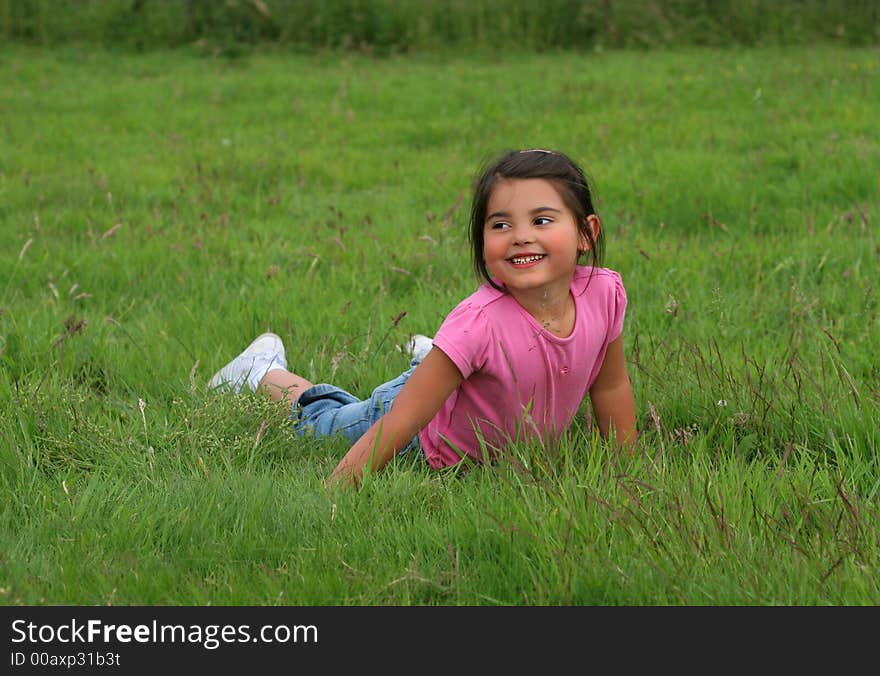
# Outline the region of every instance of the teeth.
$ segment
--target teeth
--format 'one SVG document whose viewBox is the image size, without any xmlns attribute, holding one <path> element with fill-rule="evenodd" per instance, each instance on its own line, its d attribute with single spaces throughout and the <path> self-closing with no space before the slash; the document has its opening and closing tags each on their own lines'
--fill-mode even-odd
<svg viewBox="0 0 880 676">
<path fill-rule="evenodd" d="M 533 256 L 517 257 L 511 258 L 511 262 L 515 264 L 525 264 L 537 261 L 543 258 L 543 255 L 531 255 Z"/>
</svg>

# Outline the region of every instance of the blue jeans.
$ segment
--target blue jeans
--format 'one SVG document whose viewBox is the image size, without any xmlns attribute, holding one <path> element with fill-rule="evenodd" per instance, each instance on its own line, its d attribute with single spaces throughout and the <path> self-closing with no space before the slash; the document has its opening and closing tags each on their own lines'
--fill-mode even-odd
<svg viewBox="0 0 880 676">
<path fill-rule="evenodd" d="M 397 377 L 375 388 L 369 398 L 363 400 L 338 387 L 327 383 L 316 384 L 302 392 L 297 401 L 293 404 L 290 417 L 294 422 L 294 431 L 301 436 L 311 435 L 323 437 L 341 433 L 346 436 L 350 444 L 354 444 L 363 434 L 391 408 L 393 401 L 420 361 L 412 360 L 409 369 Z M 409 443 L 399 454 L 419 448 L 417 435 Z"/>
</svg>

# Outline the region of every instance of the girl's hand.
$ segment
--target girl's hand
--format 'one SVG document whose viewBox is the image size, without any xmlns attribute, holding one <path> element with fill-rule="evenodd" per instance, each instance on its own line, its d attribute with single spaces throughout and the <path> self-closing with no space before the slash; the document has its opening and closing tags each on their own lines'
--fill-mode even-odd
<svg viewBox="0 0 880 676">
<path fill-rule="evenodd" d="M 329 488 L 339 485 L 347 486 L 358 484 L 366 468 L 372 471 L 378 470 L 405 447 L 410 441 L 433 417 L 446 400 L 462 381 L 461 373 L 449 357 L 435 346 L 413 372 L 396 397 L 390 410 L 365 433 L 351 448 L 331 474 L 326 483 Z"/>
</svg>

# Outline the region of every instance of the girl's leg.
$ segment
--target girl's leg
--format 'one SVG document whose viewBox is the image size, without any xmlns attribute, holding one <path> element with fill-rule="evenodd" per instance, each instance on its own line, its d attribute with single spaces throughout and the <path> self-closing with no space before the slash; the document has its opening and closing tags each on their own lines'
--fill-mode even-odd
<svg viewBox="0 0 880 676">
<path fill-rule="evenodd" d="M 237 393 L 244 388 L 256 391 L 261 381 L 269 371 L 276 369 L 287 370 L 287 365 L 283 343 L 279 336 L 270 331 L 259 336 L 238 355 L 215 374 L 208 383 L 208 389 L 227 389 Z"/>
<path fill-rule="evenodd" d="M 313 383 L 298 375 L 284 369 L 274 369 L 267 372 L 259 384 L 259 391 L 267 393 L 273 401 L 279 401 L 286 398 L 290 405 L 294 404 L 302 392 L 312 387 Z"/>
<path fill-rule="evenodd" d="M 236 357 L 215 374 L 208 383 L 209 388 L 228 388 L 238 393 L 243 388 L 266 393 L 276 402 L 286 398 L 292 405 L 299 397 L 302 392 L 312 387 L 311 382 L 287 370 L 287 364 L 283 342 L 279 336 L 270 331 L 259 336 Z"/>
<path fill-rule="evenodd" d="M 258 337 L 240 354 L 214 375 L 207 385 L 212 389 L 230 389 L 237 393 L 243 388 L 266 393 L 273 401 L 286 401 L 291 409 L 291 418 L 296 420 L 295 431 L 300 434 L 313 433 L 318 436 L 328 436 L 342 431 L 353 443 L 391 407 L 393 400 L 413 370 L 432 346 L 431 338 L 415 335 L 406 348 L 412 357 L 410 369 L 400 376 L 376 388 L 368 399 L 363 400 L 330 384 L 315 384 L 288 370 L 284 347 L 280 337 L 272 333 L 264 333 Z"/>
<path fill-rule="evenodd" d="M 325 437 L 341 433 L 352 443 L 356 442 L 365 432 L 391 408 L 394 399 L 418 363 L 414 358 L 409 369 L 398 377 L 377 387 L 367 399 L 362 399 L 338 387 L 328 384 L 317 384 L 304 391 L 297 387 L 300 397 L 292 407 L 291 419 L 295 421 L 293 430 L 298 434 Z"/>
<path fill-rule="evenodd" d="M 273 401 L 279 401 L 286 398 L 292 406 L 297 401 L 301 393 L 312 387 L 313 383 L 300 376 L 285 369 L 273 368 L 261 379 L 258 390 L 267 393 Z M 432 338 L 417 333 L 407 344 L 407 350 L 412 357 L 411 368 L 420 363 L 433 346 Z M 396 380 L 381 387 L 374 391 L 372 398 L 376 399 L 378 393 L 390 389 L 392 393 L 386 403 L 390 403 L 408 376 L 408 372 L 398 386 Z"/>
</svg>

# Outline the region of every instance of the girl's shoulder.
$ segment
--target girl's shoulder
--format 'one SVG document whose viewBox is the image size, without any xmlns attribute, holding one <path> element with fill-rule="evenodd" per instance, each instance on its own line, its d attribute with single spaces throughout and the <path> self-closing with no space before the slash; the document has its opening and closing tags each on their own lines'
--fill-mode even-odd
<svg viewBox="0 0 880 676">
<path fill-rule="evenodd" d="M 587 297 L 600 297 L 609 293 L 615 295 L 626 294 L 620 273 L 609 268 L 582 266 L 577 266 L 572 283 L 572 292 L 575 297 L 583 296 L 589 288 L 590 292 Z"/>
<path fill-rule="evenodd" d="M 619 336 L 622 330 L 627 304 L 627 295 L 619 272 L 606 268 L 578 267 L 573 283 L 572 289 L 578 311 L 598 322 L 604 321 L 606 325 L 606 335 L 609 341 Z"/>
<path fill-rule="evenodd" d="M 504 300 L 509 295 L 500 290 L 494 288 L 490 285 L 485 283 L 479 286 L 476 290 L 457 304 L 455 310 L 468 310 L 472 313 L 478 313 L 498 302 Z"/>
<path fill-rule="evenodd" d="M 466 329 L 465 333 L 469 333 L 471 338 L 481 335 L 487 331 L 491 332 L 492 327 L 507 324 L 518 319 L 520 314 L 515 310 L 518 306 L 512 296 L 487 284 L 483 284 L 472 293 L 459 302 L 447 315 L 441 328 L 456 326 Z"/>
</svg>

